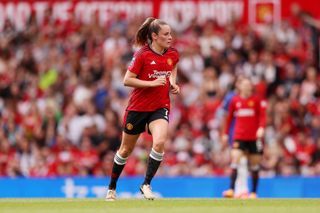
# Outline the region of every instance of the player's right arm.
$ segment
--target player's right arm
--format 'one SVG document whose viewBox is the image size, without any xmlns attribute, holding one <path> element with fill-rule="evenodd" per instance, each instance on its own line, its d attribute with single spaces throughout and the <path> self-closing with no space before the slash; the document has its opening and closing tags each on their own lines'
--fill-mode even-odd
<svg viewBox="0 0 320 213">
<path fill-rule="evenodd" d="M 125 86 L 137 88 L 142 88 L 153 87 L 162 86 L 166 84 L 166 78 L 164 77 L 159 77 L 152 81 L 142 80 L 137 78 L 137 77 L 143 70 L 144 63 L 144 59 L 142 55 L 142 51 L 140 50 L 134 55 L 126 73 L 124 78 L 123 83 Z"/>
<path fill-rule="evenodd" d="M 227 114 L 225 118 L 224 127 L 223 133 L 222 140 L 223 143 L 227 143 L 227 142 L 229 138 L 229 136 L 228 135 L 231 124 L 233 118 L 234 110 L 234 98 L 232 98 L 229 104 L 229 106 Z"/>
<path fill-rule="evenodd" d="M 229 136 L 226 133 L 225 135 L 226 129 L 227 120 L 228 114 L 228 109 L 230 105 L 230 99 L 227 97 L 226 97 L 223 102 L 222 109 L 223 113 L 222 124 L 221 134 L 222 133 L 221 139 L 223 147 L 224 145 L 225 147 L 228 143 Z"/>
<path fill-rule="evenodd" d="M 137 74 L 134 73 L 128 70 L 127 71 L 125 75 L 124 80 L 123 82 L 125 86 L 137 88 L 142 88 L 153 87 L 162 86 L 166 84 L 166 78 L 164 77 L 160 77 L 152 81 L 148 81 L 139 79 L 137 78 Z"/>
</svg>

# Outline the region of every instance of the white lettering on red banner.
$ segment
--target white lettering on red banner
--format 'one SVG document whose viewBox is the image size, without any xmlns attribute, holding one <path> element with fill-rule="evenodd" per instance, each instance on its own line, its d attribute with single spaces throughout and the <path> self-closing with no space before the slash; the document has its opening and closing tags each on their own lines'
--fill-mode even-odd
<svg viewBox="0 0 320 213">
<path fill-rule="evenodd" d="M 104 23 L 111 19 L 116 14 L 120 13 L 125 15 L 128 20 L 134 17 L 147 17 L 153 15 L 153 5 L 151 0 L 146 2 L 140 1 L 135 2 L 129 1 L 123 1 L 119 2 L 115 1 L 102 2 L 98 1 L 82 2 L 83 1 L 63 2 L 57 2 L 49 3 L 52 1 L 43 1 L 39 2 L 33 1 L 25 1 L 27 2 L 9 3 L 4 3 L 0 2 L 0 31 L 3 29 L 5 20 L 10 20 L 18 30 L 23 30 L 33 11 L 36 17 L 37 23 L 42 23 L 44 18 L 45 11 L 52 5 L 52 10 L 53 18 L 62 22 L 67 21 L 72 17 L 72 13 L 75 13 L 77 19 L 88 24 L 95 13 L 98 15 L 100 24 Z"/>
<path fill-rule="evenodd" d="M 160 18 L 165 20 L 169 23 L 173 25 L 180 24 L 184 25 L 190 23 L 195 18 L 200 24 L 209 19 L 215 20 L 220 25 L 224 25 L 228 23 L 234 19 L 237 20 L 242 18 L 244 14 L 244 0 L 232 0 L 228 1 L 218 0 L 216 1 L 183 1 L 183 5 L 180 1 L 163 1 L 160 8 Z"/>
</svg>

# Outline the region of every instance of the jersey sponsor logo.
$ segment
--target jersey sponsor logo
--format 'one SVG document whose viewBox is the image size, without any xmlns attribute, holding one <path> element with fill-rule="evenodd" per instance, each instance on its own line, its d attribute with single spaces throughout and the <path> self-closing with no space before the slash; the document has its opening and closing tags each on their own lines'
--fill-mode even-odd
<svg viewBox="0 0 320 213">
<path fill-rule="evenodd" d="M 161 71 L 153 70 L 153 73 L 152 74 L 148 74 L 148 77 L 151 78 L 158 78 L 163 76 L 168 77 L 171 75 L 171 71 Z"/>
<path fill-rule="evenodd" d="M 126 126 L 126 127 L 128 130 L 132 130 L 133 129 L 133 125 L 131 123 L 127 123 Z"/>
<path fill-rule="evenodd" d="M 149 64 L 153 65 L 157 64 L 156 63 L 154 60 Z"/>
<path fill-rule="evenodd" d="M 236 115 L 238 117 L 242 117 L 253 116 L 255 115 L 255 111 L 253 109 L 249 108 L 245 109 L 241 109 L 237 110 Z"/>
<path fill-rule="evenodd" d="M 172 59 L 170 58 L 167 59 L 167 64 L 171 66 L 173 63 Z"/>
</svg>

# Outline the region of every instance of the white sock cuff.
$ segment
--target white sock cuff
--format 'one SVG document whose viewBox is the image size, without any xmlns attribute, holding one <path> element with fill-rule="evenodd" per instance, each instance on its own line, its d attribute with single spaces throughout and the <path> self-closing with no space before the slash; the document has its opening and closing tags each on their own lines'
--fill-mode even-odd
<svg viewBox="0 0 320 213">
<path fill-rule="evenodd" d="M 255 166 L 250 166 L 250 170 L 253 171 L 259 171 L 260 169 L 260 165 L 253 165 Z"/>
<path fill-rule="evenodd" d="M 156 151 L 152 148 L 152 149 L 149 156 L 155 160 L 160 161 L 162 161 L 163 160 L 164 152 L 162 153 L 160 153 Z"/>
<path fill-rule="evenodd" d="M 115 154 L 114 161 L 114 162 L 118 164 L 118 165 L 122 165 L 126 164 L 126 162 L 128 158 L 129 157 L 125 158 L 121 157 L 119 153 L 118 152 Z"/>
<path fill-rule="evenodd" d="M 231 169 L 235 169 L 238 168 L 238 164 L 236 163 L 231 163 L 230 167 Z"/>
</svg>

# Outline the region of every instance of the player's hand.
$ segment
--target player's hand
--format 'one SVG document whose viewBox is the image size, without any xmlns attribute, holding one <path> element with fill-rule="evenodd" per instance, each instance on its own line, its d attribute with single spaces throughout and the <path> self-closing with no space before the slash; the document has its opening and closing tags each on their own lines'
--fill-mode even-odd
<svg viewBox="0 0 320 213">
<path fill-rule="evenodd" d="M 221 138 L 221 142 L 223 147 L 226 147 L 228 143 L 229 137 L 227 134 L 223 134 Z"/>
<path fill-rule="evenodd" d="M 151 82 L 151 87 L 164 86 L 166 83 L 166 78 L 165 76 L 161 76 L 156 79 L 152 81 Z"/>
<path fill-rule="evenodd" d="M 179 94 L 180 92 L 180 87 L 176 84 L 172 84 L 171 87 L 171 93 L 175 94 Z"/>
<path fill-rule="evenodd" d="M 256 133 L 256 137 L 259 139 L 262 139 L 264 135 L 264 131 L 265 132 L 263 127 L 259 127 Z"/>
</svg>

